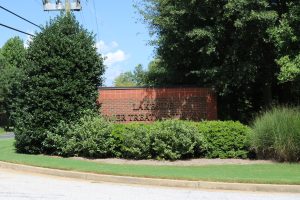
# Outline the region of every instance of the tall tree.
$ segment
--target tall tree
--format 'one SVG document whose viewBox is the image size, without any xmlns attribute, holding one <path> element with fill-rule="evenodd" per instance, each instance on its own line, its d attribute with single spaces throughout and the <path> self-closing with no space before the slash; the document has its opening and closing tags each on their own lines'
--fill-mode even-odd
<svg viewBox="0 0 300 200">
<path fill-rule="evenodd" d="M 270 35 L 271 40 L 274 44 L 278 56 L 276 60 L 277 63 L 280 67 L 280 72 L 278 78 L 282 86 L 285 87 L 285 96 L 288 96 L 288 100 L 292 103 L 297 102 L 299 105 L 300 101 L 300 28 L 300 1 L 277 1 L 273 3 L 273 7 L 278 13 L 280 17 L 278 21 L 278 25 L 269 29 L 268 32 Z M 289 93 L 290 91 L 290 95 L 286 95 Z M 288 89 L 291 88 L 291 90 Z"/>
<path fill-rule="evenodd" d="M 220 111 L 221 117 L 246 121 L 250 119 L 252 114 L 264 107 L 268 106 L 274 101 L 278 101 L 281 93 L 281 88 L 278 84 L 277 75 L 280 71 L 278 63 L 282 65 L 280 61 L 276 61 L 278 53 L 270 36 L 270 31 L 280 23 L 290 9 L 294 1 L 264 0 L 193 0 L 189 1 L 183 0 L 174 1 L 170 0 L 141 0 L 138 6 L 145 20 L 149 25 L 151 33 L 158 39 L 153 42 L 157 45 L 157 56 L 161 58 L 161 65 L 165 70 L 168 76 L 167 83 L 174 85 L 187 84 L 213 87 L 219 93 Z M 297 13 L 293 12 L 292 16 Z"/>
<path fill-rule="evenodd" d="M 114 82 L 114 86 L 117 87 L 130 87 L 137 86 L 136 82 L 135 82 L 133 73 L 130 71 L 122 73 L 117 77 L 115 78 Z"/>
<path fill-rule="evenodd" d="M 0 110 L 3 114 L 6 122 L 5 126 L 13 125 L 13 119 L 11 119 L 11 114 L 13 111 L 13 103 L 15 99 L 16 94 L 20 85 L 20 81 L 24 75 L 24 71 L 23 69 L 26 62 L 26 57 L 25 59 L 26 52 L 23 41 L 19 37 L 15 37 L 10 39 L 5 43 L 0 52 Z"/>
<path fill-rule="evenodd" d="M 74 15 L 68 15 L 62 15 L 50 21 L 41 32 L 36 34 L 28 49 L 26 72 L 26 79 L 23 80 L 22 89 L 23 93 L 18 96 L 16 118 L 16 126 L 15 130 L 16 138 L 16 147 L 17 151 L 27 153 L 51 153 L 51 149 L 48 149 L 43 146 L 47 133 L 51 132 L 58 124 L 62 120 L 69 122 L 79 118 L 81 111 L 88 109 L 96 109 L 96 100 L 98 96 L 98 88 L 102 83 L 102 75 L 104 72 L 103 59 L 97 52 L 95 45 L 94 35 L 79 25 Z"/>
<path fill-rule="evenodd" d="M 142 86 L 146 86 L 147 84 L 145 83 L 146 73 L 143 69 L 142 65 L 140 64 L 138 65 L 137 65 L 133 71 L 134 72 L 129 71 L 122 73 L 117 77 L 115 78 L 114 82 L 114 86 L 117 87 L 127 87 Z"/>
</svg>

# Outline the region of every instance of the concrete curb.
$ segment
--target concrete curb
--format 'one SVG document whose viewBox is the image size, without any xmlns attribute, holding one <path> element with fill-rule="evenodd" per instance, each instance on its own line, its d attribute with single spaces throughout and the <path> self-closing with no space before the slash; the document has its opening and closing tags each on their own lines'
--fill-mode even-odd
<svg viewBox="0 0 300 200">
<path fill-rule="evenodd" d="M 204 189 L 227 190 L 245 191 L 252 192 L 267 192 L 290 193 L 300 193 L 300 185 L 283 185 L 261 184 L 255 184 L 233 183 L 214 182 L 198 181 L 172 180 L 168 179 L 164 179 L 144 178 L 123 176 L 105 175 L 97 174 L 82 172 L 68 171 L 53 169 L 37 167 L 8 163 L 0 161 L 0 168 L 40 174 L 47 175 L 86 180 L 92 181 L 105 182 L 119 183 L 126 184 L 132 184 L 154 186 L 177 187 L 185 188 L 198 189 Z"/>
</svg>

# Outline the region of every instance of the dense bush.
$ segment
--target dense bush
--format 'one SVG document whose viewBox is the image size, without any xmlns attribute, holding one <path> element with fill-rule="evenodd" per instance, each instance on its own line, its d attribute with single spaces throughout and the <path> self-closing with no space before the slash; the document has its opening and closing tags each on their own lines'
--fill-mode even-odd
<svg viewBox="0 0 300 200">
<path fill-rule="evenodd" d="M 256 151 L 258 156 L 262 158 L 276 159 L 282 161 L 298 161 L 300 158 L 300 112 L 299 108 L 275 107 L 261 115 L 256 118 L 253 124 L 253 131 L 252 144 Z"/>
<path fill-rule="evenodd" d="M 49 150 L 49 153 L 62 156 L 79 156 L 96 158 L 119 157 L 129 159 L 163 159 L 172 160 L 204 157 L 213 158 L 247 158 L 249 144 L 248 142 L 250 130 L 248 127 L 236 122 L 229 121 L 227 122 L 214 121 L 208 122 L 194 122 L 175 120 L 169 120 L 145 124 L 134 123 L 130 124 L 115 124 L 104 119 L 96 113 L 90 112 L 86 112 L 86 114 L 77 121 L 72 123 L 66 123 L 62 121 L 51 133 L 49 130 L 46 134 L 46 139 L 43 144 L 44 148 Z"/>
<path fill-rule="evenodd" d="M 179 159 L 190 158 L 195 155 L 195 148 L 200 145 L 196 145 L 202 142 L 198 134 L 196 126 L 191 123 L 186 122 L 177 120 L 167 120 L 165 121 L 157 122 L 152 125 L 150 129 L 150 135 L 152 144 L 151 145 L 152 153 L 154 158 L 159 159 L 167 159 L 174 160 Z"/>
<path fill-rule="evenodd" d="M 54 154 L 65 156 L 77 156 L 99 158 L 105 158 L 114 156 L 114 151 L 116 147 L 116 142 L 112 135 L 112 124 L 103 118 L 95 114 L 90 114 L 84 116 L 78 120 L 75 124 L 71 125 L 61 122 L 54 132 L 48 132 L 44 145 L 47 149 L 51 149 Z"/>
<path fill-rule="evenodd" d="M 78 23 L 73 15 L 62 15 L 53 20 L 35 36 L 29 46 L 27 56 L 28 63 L 26 63 L 25 71 L 26 75 L 20 86 L 21 93 L 16 97 L 15 105 L 16 111 L 14 114 L 16 121 L 15 127 L 16 141 L 16 148 L 18 152 L 27 153 L 49 153 L 49 149 L 42 145 L 48 134 L 54 132 L 60 121 L 70 122 L 80 118 L 80 112 L 83 110 L 96 108 L 96 101 L 98 94 L 98 86 L 102 83 L 101 76 L 104 71 L 103 61 L 95 46 L 94 34 L 90 33 L 82 27 Z"/>
<path fill-rule="evenodd" d="M 250 128 L 238 122 L 230 121 L 207 121 L 205 122 L 197 123 L 198 130 L 200 135 L 203 135 L 204 139 L 203 149 L 206 149 L 205 156 L 209 158 L 247 158 L 249 152 L 248 150 L 250 145 L 249 142 L 249 135 L 251 131 Z"/>
<path fill-rule="evenodd" d="M 115 137 L 119 144 L 119 151 L 120 153 L 116 155 L 124 158 L 137 159 L 147 159 L 151 158 L 150 151 L 150 141 L 149 126 L 144 124 L 115 124 L 112 133 L 114 137 Z"/>
</svg>

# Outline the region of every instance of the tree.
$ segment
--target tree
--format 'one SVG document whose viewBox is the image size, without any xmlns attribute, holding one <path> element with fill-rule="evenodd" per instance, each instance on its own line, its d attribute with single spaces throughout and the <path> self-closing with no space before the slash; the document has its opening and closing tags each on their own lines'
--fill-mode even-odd
<svg viewBox="0 0 300 200">
<path fill-rule="evenodd" d="M 168 79 L 168 75 L 166 69 L 160 59 L 157 58 L 153 60 L 148 64 L 148 69 L 145 73 L 144 78 L 144 84 L 148 86 L 161 86 L 165 85 L 166 86 L 169 81 Z"/>
<path fill-rule="evenodd" d="M 48 149 L 42 145 L 48 135 L 62 120 L 67 123 L 80 118 L 80 113 L 84 110 L 88 109 L 95 110 L 98 93 L 98 88 L 102 83 L 102 75 L 104 72 L 103 59 L 97 52 L 94 36 L 82 27 L 78 23 L 73 15 L 70 14 L 65 16 L 63 15 L 57 17 L 44 27 L 41 32 L 36 34 L 29 46 L 27 58 L 28 62 L 25 69 L 26 73 L 26 78 L 22 81 L 21 94 L 19 94 L 16 102 L 17 112 L 14 113 L 16 118 L 16 126 L 15 130 L 16 138 L 16 148 L 18 152 L 29 153 L 51 153 L 51 149 Z"/>
<path fill-rule="evenodd" d="M 278 55 L 276 61 L 280 68 L 280 72 L 278 76 L 281 86 L 285 88 L 284 96 L 288 96 L 288 103 L 300 103 L 300 42 L 300 32 L 299 28 L 300 24 L 300 2 L 296 1 L 286 1 L 284 2 L 276 2 L 273 6 L 278 12 L 280 17 L 278 21 L 278 25 L 269 29 L 268 33 L 269 33 L 272 42 L 273 42 Z"/>
<path fill-rule="evenodd" d="M 130 87 L 137 86 L 135 80 L 134 81 L 134 76 L 132 72 L 128 71 L 128 72 L 121 73 L 118 77 L 115 78 L 114 82 L 114 86 L 117 87 Z"/>
<path fill-rule="evenodd" d="M 136 83 L 137 86 L 144 86 L 145 84 L 145 75 L 147 73 L 143 70 L 143 66 L 140 64 L 136 66 L 133 72 L 134 79 Z"/>
<path fill-rule="evenodd" d="M 117 77 L 115 78 L 114 82 L 114 86 L 117 87 L 129 87 L 142 86 L 146 86 L 145 79 L 146 73 L 143 69 L 143 68 L 141 64 L 140 64 L 138 65 L 137 65 L 133 71 L 134 72 L 129 71 L 122 73 Z"/>
<path fill-rule="evenodd" d="M 24 44 L 23 40 L 19 37 L 13 37 L 6 42 L 1 49 L 1 53 L 4 58 L 5 62 L 10 65 L 20 68 L 25 65 L 26 59 L 25 57 L 26 53 L 26 49 L 24 48 Z"/>
<path fill-rule="evenodd" d="M 280 71 L 279 65 L 283 66 L 281 58 L 278 61 L 278 52 L 270 35 L 273 29 L 277 27 L 292 9 L 292 5 L 300 4 L 293 1 L 243 0 L 222 1 L 218 0 L 200 0 L 190 1 L 180 0 L 176 1 L 166 0 L 141 0 L 138 7 L 145 20 L 149 25 L 150 31 L 157 39 L 153 42 L 157 47 L 156 55 L 161 59 L 161 65 L 167 74 L 166 85 L 195 85 L 214 88 L 219 96 L 219 108 L 221 119 L 238 119 L 244 121 L 251 119 L 251 115 L 264 107 L 268 107 L 274 101 L 280 101 L 280 95 L 283 89 L 278 84 L 277 75 Z M 289 47 L 289 42 L 293 37 L 287 40 L 284 34 L 285 30 L 281 28 L 280 34 Z M 293 11 L 290 17 L 299 16 L 297 12 Z M 281 39 L 278 44 L 283 44 Z"/>
<path fill-rule="evenodd" d="M 23 41 L 19 37 L 15 37 L 10 39 L 5 43 L 0 52 L 0 114 L 1 112 L 5 115 L 6 121 L 6 126 L 13 125 L 15 121 L 11 118 L 11 114 L 14 109 L 12 105 L 15 99 L 15 96 L 18 90 L 20 83 L 20 81 L 24 75 L 24 71 L 23 69 L 26 62 L 26 57 L 25 59 L 26 52 Z"/>
</svg>

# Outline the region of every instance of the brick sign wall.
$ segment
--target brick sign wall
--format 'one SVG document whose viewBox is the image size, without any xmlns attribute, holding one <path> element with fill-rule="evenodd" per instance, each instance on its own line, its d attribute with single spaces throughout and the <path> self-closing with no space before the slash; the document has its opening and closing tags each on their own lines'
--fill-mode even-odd
<svg viewBox="0 0 300 200">
<path fill-rule="evenodd" d="M 217 106 L 215 93 L 211 89 L 203 88 L 99 88 L 99 97 L 98 101 L 102 115 L 114 119 L 118 122 L 122 123 L 135 122 L 149 122 L 161 119 L 169 118 L 184 119 L 188 120 L 199 121 L 204 119 L 211 120 L 217 119 Z"/>
</svg>

